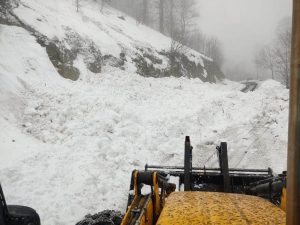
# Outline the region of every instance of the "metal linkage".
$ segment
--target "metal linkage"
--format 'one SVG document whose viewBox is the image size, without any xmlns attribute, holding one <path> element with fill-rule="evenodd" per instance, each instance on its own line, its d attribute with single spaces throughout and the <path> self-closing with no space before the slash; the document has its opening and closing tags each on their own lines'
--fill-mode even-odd
<svg viewBox="0 0 300 225">
<path fill-rule="evenodd" d="M 235 172 L 254 173 L 261 173 L 272 174 L 272 170 L 270 168 L 266 169 L 245 169 L 233 168 L 229 168 L 229 172 L 233 173 Z M 145 167 L 145 171 L 152 170 L 184 170 L 184 167 L 180 166 L 166 166 L 150 165 L 146 164 Z M 217 172 L 221 172 L 220 168 L 199 167 L 198 167 L 192 167 L 192 171 L 195 172 L 207 172 L 212 171 Z"/>
<path fill-rule="evenodd" d="M 229 168 L 228 163 L 227 143 L 223 142 L 217 147 L 217 151 L 219 160 L 220 168 L 192 167 L 192 148 L 189 137 L 186 137 L 185 144 L 185 153 L 184 166 L 169 166 L 145 165 L 145 171 L 150 172 L 157 172 L 157 174 L 165 177 L 168 175 L 178 177 L 180 186 L 184 183 L 184 191 L 200 191 L 223 192 L 241 193 L 242 194 L 258 195 L 273 202 L 278 200 L 283 186 L 281 181 L 286 179 L 284 174 L 282 177 L 273 176 L 273 172 L 270 168 L 266 169 L 251 169 Z"/>
</svg>

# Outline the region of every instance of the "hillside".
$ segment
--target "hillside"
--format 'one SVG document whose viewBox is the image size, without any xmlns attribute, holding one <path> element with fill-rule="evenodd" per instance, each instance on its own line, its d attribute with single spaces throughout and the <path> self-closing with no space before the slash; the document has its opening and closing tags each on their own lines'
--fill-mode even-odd
<svg viewBox="0 0 300 225">
<path fill-rule="evenodd" d="M 79 12 L 76 12 L 75 2 L 71 0 L 63 1 L 42 2 L 37 0 L 31 0 L 29 1 L 16 1 L 12 4 L 7 4 L 6 10 L 3 10 L 2 23 L 20 26 L 28 31 L 46 51 L 52 63 L 60 74 L 64 77 L 76 80 L 83 74 L 85 69 L 92 73 L 100 73 L 103 66 L 108 65 L 119 68 L 131 72 L 136 72 L 143 76 L 159 77 L 172 76 L 197 77 L 204 81 L 215 82 L 224 78 L 223 74 L 211 59 L 195 51 L 183 46 L 175 52 L 170 53 L 171 43 L 171 39 L 141 24 L 137 24 L 131 17 L 124 15 L 120 12 L 111 8 L 107 8 L 100 14 L 99 5 L 94 1 L 87 1 L 80 7 Z M 80 68 L 76 63 L 80 63 L 81 61 L 85 64 L 84 68 Z M 170 57 L 174 57 L 174 63 L 170 66 Z"/>
<path fill-rule="evenodd" d="M 146 163 L 170 165 L 182 165 L 184 136 L 190 135 L 194 149 L 194 166 L 216 166 L 215 147 L 221 141 L 227 141 L 229 145 L 229 167 L 254 168 L 272 167 L 277 173 L 286 169 L 286 158 L 288 103 L 288 90 L 277 82 L 270 80 L 261 83 L 255 92 L 242 93 L 244 85 L 223 79 L 221 74 L 215 73 L 213 63 L 209 58 L 191 50 L 186 51 L 178 59 L 187 60 L 190 70 L 183 67 L 184 76 L 169 76 L 167 51 L 171 45 L 168 38 L 142 25 L 136 25 L 135 21 L 113 9 L 107 7 L 102 15 L 94 4 L 84 5 L 78 14 L 72 0 L 59 1 L 23 0 L 1 9 L 0 45 L 0 178 L 9 204 L 29 205 L 39 211 L 43 225 L 73 225 L 87 214 L 109 209 L 125 210 L 130 177 L 132 169 L 142 169 Z"/>
</svg>

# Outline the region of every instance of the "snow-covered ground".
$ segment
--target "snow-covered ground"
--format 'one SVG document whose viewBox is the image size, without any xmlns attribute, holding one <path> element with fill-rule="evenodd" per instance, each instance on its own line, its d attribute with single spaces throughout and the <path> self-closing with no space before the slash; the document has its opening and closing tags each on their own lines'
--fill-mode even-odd
<svg viewBox="0 0 300 225">
<path fill-rule="evenodd" d="M 9 204 L 18 204 L 29 205 L 37 210 L 44 225 L 70 225 L 81 219 L 86 213 L 93 213 L 106 209 L 114 209 L 125 210 L 131 173 L 132 169 L 142 169 L 146 163 L 166 165 L 182 165 L 184 137 L 189 134 L 192 141 L 195 166 L 216 166 L 217 157 L 211 157 L 215 152 L 215 146 L 221 141 L 227 141 L 229 146 L 230 168 L 264 168 L 271 167 L 278 173 L 286 169 L 287 124 L 288 110 L 288 91 L 277 82 L 270 80 L 261 83 L 256 91 L 246 93 L 240 92 L 244 85 L 225 80 L 221 83 L 214 84 L 204 83 L 198 79 L 174 78 L 146 78 L 139 76 L 130 70 L 123 70 L 106 66 L 100 74 L 94 74 L 88 71 L 80 58 L 75 62 L 83 76 L 75 82 L 60 77 L 49 60 L 45 51 L 25 29 L 0 24 L 0 178 Z M 45 2 L 45 6 L 50 12 L 54 9 Z M 49 27 L 49 36 L 57 28 Z M 20 17 L 26 7 L 18 13 Z M 37 1 L 30 0 L 31 5 Z M 137 38 L 141 42 L 143 37 Z"/>
</svg>

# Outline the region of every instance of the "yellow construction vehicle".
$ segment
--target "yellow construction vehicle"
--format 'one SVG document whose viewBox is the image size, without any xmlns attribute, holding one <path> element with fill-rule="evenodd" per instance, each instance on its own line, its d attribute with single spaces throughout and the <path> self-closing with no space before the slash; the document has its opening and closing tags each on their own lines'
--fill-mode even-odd
<svg viewBox="0 0 300 225">
<path fill-rule="evenodd" d="M 286 216 L 285 210 L 286 200 L 285 196 L 286 177 L 286 173 L 274 176 L 271 169 L 260 170 L 256 169 L 228 169 L 227 143 L 223 142 L 217 148 L 220 168 L 205 168 L 192 167 L 192 149 L 190 138 L 186 136 L 185 145 L 185 154 L 184 167 L 158 166 L 146 165 L 145 171 L 133 171 L 131 181 L 129 198 L 128 203 L 128 209 L 122 221 L 122 225 L 168 225 L 172 224 L 176 225 L 211 224 L 285 224 Z M 170 177 L 178 181 L 177 186 L 185 191 L 176 191 L 176 185 L 168 182 Z M 143 193 L 143 189 L 148 190 L 148 193 Z"/>
</svg>

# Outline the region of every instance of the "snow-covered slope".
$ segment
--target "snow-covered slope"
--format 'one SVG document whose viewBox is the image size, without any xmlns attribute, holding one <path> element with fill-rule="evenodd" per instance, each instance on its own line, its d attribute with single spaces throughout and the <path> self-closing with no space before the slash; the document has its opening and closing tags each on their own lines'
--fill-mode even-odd
<svg viewBox="0 0 300 225">
<path fill-rule="evenodd" d="M 171 51 L 171 39 L 141 24 L 137 24 L 135 20 L 112 8 L 106 8 L 101 14 L 98 2 L 91 0 L 82 2 L 78 13 L 76 11 L 75 0 L 67 0 L 63 1 L 57 0 L 48 1 L 34 0 L 20 0 L 13 3 L 7 10 L 7 24 L 13 24 L 11 21 L 29 31 L 36 39 L 39 44 L 46 48 L 47 54 L 55 67 L 62 76 L 76 80 L 81 77 L 86 73 L 76 66 L 76 61 L 83 61 L 89 71 L 96 73 L 100 72 L 103 65 L 110 65 L 121 68 L 129 72 L 136 72 L 143 76 L 159 77 L 172 76 L 198 77 L 204 81 L 215 82 L 224 78 L 223 74 L 211 59 L 191 49 L 184 47 L 173 53 Z M 174 56 L 174 61 L 171 66 L 170 61 L 171 53 Z"/>
<path fill-rule="evenodd" d="M 125 210 L 130 176 L 133 169 L 142 169 L 146 163 L 170 165 L 183 165 L 183 143 L 185 135 L 190 135 L 194 149 L 194 166 L 216 166 L 216 157 L 211 157 L 215 152 L 215 146 L 221 141 L 228 141 L 229 147 L 230 167 L 264 168 L 271 167 L 276 171 L 280 172 L 286 168 L 287 119 L 288 109 L 288 90 L 278 83 L 270 80 L 262 83 L 255 92 L 241 93 L 243 85 L 225 80 L 216 84 L 206 83 L 199 78 L 189 79 L 184 77 L 146 78 L 137 74 L 132 63 L 128 58 L 124 69 L 103 63 L 100 74 L 91 73 L 86 65 L 84 52 L 79 53 L 73 64 L 81 71 L 80 79 L 76 82 L 62 78 L 57 72 L 48 56 L 47 49 L 39 44 L 32 32 L 20 27 L 0 25 L 0 178 L 9 204 L 24 204 L 35 208 L 41 216 L 42 224 L 49 225 L 66 225 L 73 224 L 88 213 L 93 213 L 106 209 L 114 209 Z M 111 46 L 106 50 L 111 54 L 118 54 L 123 50 L 118 43 L 123 40 L 123 33 L 118 42 L 115 39 L 97 40 L 98 28 L 91 20 L 95 17 L 107 20 L 104 26 L 114 27 L 117 22 L 124 25 L 123 31 L 132 32 L 131 36 L 136 36 L 136 40 L 124 39 L 127 47 L 136 43 L 145 46 L 145 38 L 158 49 L 164 47 L 165 37 L 161 36 L 161 40 L 156 40 L 158 34 L 151 37 L 144 34 L 150 30 L 142 25 L 136 27 L 127 16 L 125 22 L 113 14 L 95 14 L 91 6 L 86 6 L 80 13 L 81 17 L 71 8 L 64 9 L 72 1 L 51 1 L 25 0 L 14 11 L 20 18 L 50 39 L 56 37 L 62 41 L 66 33 L 59 24 L 70 26 L 83 37 L 93 40 L 94 45 Z M 112 37 L 117 38 L 120 33 L 119 25 Z M 112 9 L 105 13 L 114 13 Z M 127 26 L 127 19 L 132 25 Z M 55 17 L 57 11 L 62 11 Z"/>
</svg>

